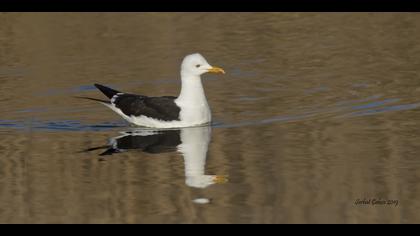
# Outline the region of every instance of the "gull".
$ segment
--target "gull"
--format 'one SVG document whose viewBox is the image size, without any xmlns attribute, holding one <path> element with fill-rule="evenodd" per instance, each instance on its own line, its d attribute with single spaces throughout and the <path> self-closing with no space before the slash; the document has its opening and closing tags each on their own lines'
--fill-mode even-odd
<svg viewBox="0 0 420 236">
<path fill-rule="evenodd" d="M 151 97 L 143 95 L 138 95 L 121 92 L 99 84 L 95 84 L 95 87 L 108 97 L 109 101 L 87 98 L 92 100 L 96 100 L 108 107 L 130 123 L 139 126 L 157 128 L 175 128 L 196 126 L 211 123 L 211 113 L 204 90 L 201 79 L 201 75 L 208 73 L 219 73 L 226 74 L 222 68 L 211 66 L 203 56 L 197 52 L 186 56 L 181 65 L 181 76 L 182 86 L 178 97 L 173 96 Z"/>
</svg>

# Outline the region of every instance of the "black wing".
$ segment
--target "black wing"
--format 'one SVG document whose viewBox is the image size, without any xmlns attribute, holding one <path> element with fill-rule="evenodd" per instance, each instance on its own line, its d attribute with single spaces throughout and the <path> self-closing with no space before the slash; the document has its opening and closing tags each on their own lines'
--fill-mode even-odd
<svg viewBox="0 0 420 236">
<path fill-rule="evenodd" d="M 180 108 L 176 105 L 175 101 L 176 97 L 167 96 L 163 97 L 150 97 L 138 95 L 126 94 L 117 94 L 111 100 L 114 105 L 122 111 L 125 115 L 130 116 L 139 116 L 143 115 L 152 118 L 166 121 L 179 120 Z"/>
<path fill-rule="evenodd" d="M 177 146 L 181 143 L 180 134 L 180 130 L 169 130 L 167 131 L 161 132 L 151 135 L 144 136 L 140 136 L 133 134 L 129 134 L 116 140 L 116 145 L 118 149 L 127 150 L 134 149 L 141 150 L 148 153 L 158 153 L 171 152 L 175 151 Z"/>
<path fill-rule="evenodd" d="M 95 84 L 93 85 L 97 88 L 105 95 L 110 99 L 117 94 L 121 92 L 118 91 L 105 86 L 99 84 Z"/>
<path fill-rule="evenodd" d="M 181 143 L 180 130 L 170 130 L 166 131 L 162 131 L 155 134 L 144 136 L 134 134 L 136 133 L 129 132 L 124 136 L 116 138 L 113 138 L 114 142 L 114 145 L 109 145 L 86 149 L 82 152 L 88 152 L 100 149 L 107 149 L 99 156 L 105 156 L 114 154 L 119 153 L 123 151 L 133 150 L 137 150 L 153 154 L 158 153 L 173 152 L 177 150 L 177 146 Z"/>
</svg>

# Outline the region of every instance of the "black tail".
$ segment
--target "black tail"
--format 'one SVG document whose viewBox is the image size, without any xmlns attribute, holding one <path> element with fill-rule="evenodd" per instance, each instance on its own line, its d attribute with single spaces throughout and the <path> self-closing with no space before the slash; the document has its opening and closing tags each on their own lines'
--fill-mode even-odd
<svg viewBox="0 0 420 236">
<path fill-rule="evenodd" d="M 109 145 L 104 145 L 106 146 L 102 146 L 91 148 L 85 149 L 81 151 L 77 152 L 79 153 L 82 153 L 89 152 L 101 149 L 108 149 L 109 147 Z"/>
<path fill-rule="evenodd" d="M 96 98 L 84 97 L 74 96 L 74 98 L 84 99 L 96 101 L 110 104 L 110 102 L 105 100 L 97 99 Z"/>
<path fill-rule="evenodd" d="M 102 153 L 100 154 L 99 155 L 99 156 L 103 156 L 112 155 L 116 153 L 119 153 L 120 151 L 118 149 L 110 148 L 108 149 Z"/>
<path fill-rule="evenodd" d="M 99 155 L 99 156 L 103 156 L 112 155 L 116 153 L 120 153 L 121 151 L 118 150 L 113 148 L 108 145 L 104 146 L 101 146 L 87 149 L 77 152 L 80 153 L 85 153 L 101 149 L 106 149 L 105 151 L 100 154 Z"/>
<path fill-rule="evenodd" d="M 96 88 L 97 88 L 110 99 L 115 95 L 120 92 L 107 87 L 99 84 L 94 84 Z"/>
</svg>

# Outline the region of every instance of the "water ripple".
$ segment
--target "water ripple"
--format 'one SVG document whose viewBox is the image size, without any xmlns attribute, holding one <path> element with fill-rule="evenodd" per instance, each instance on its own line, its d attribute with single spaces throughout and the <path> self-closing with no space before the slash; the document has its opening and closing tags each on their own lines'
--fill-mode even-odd
<svg viewBox="0 0 420 236">
<path fill-rule="evenodd" d="M 377 100 L 382 95 L 375 95 L 369 97 L 356 100 L 338 102 L 330 106 L 326 106 L 320 109 L 305 110 L 301 111 L 296 114 L 288 114 L 269 117 L 264 117 L 257 119 L 237 121 L 214 121 L 211 125 L 215 128 L 231 128 L 248 126 L 263 125 L 275 123 L 283 123 L 301 121 L 312 119 L 348 118 L 361 116 L 374 115 L 390 112 L 417 109 L 420 105 L 420 103 L 396 104 L 402 100 L 398 98 L 392 98 Z M 35 119 L 31 120 L 0 120 L 0 128 L 7 129 L 36 130 L 63 131 L 100 131 L 123 127 L 127 127 L 129 125 L 122 120 L 93 124 L 87 124 L 79 120 L 39 120 Z M 17 111 L 21 113 L 36 113 L 44 110 L 38 108 Z M 240 97 L 241 102 L 252 102 L 258 100 L 252 97 Z"/>
<path fill-rule="evenodd" d="M 0 120 L 0 128 L 8 128 L 24 130 L 36 130 L 59 131 L 102 131 L 116 128 L 125 127 L 127 126 L 125 122 L 121 121 L 107 122 L 96 124 L 85 124 L 80 121 L 74 120 L 66 120 L 50 121 L 28 120 Z"/>
<path fill-rule="evenodd" d="M 384 107 L 375 109 L 371 109 L 354 112 L 341 116 L 338 118 L 349 117 L 355 117 L 362 116 L 373 115 L 386 112 L 393 111 L 399 111 L 415 109 L 419 107 L 420 105 L 420 103 L 416 103 L 412 104 L 406 104 L 391 106 Z"/>
</svg>

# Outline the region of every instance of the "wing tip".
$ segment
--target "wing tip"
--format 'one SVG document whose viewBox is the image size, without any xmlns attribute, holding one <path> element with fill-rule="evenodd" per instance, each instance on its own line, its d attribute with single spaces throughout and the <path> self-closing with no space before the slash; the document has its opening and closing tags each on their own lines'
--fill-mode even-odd
<svg viewBox="0 0 420 236">
<path fill-rule="evenodd" d="M 110 99 L 120 92 L 116 90 L 110 88 L 102 85 L 100 84 L 95 83 L 94 86 L 98 89 L 105 95 Z"/>
</svg>

